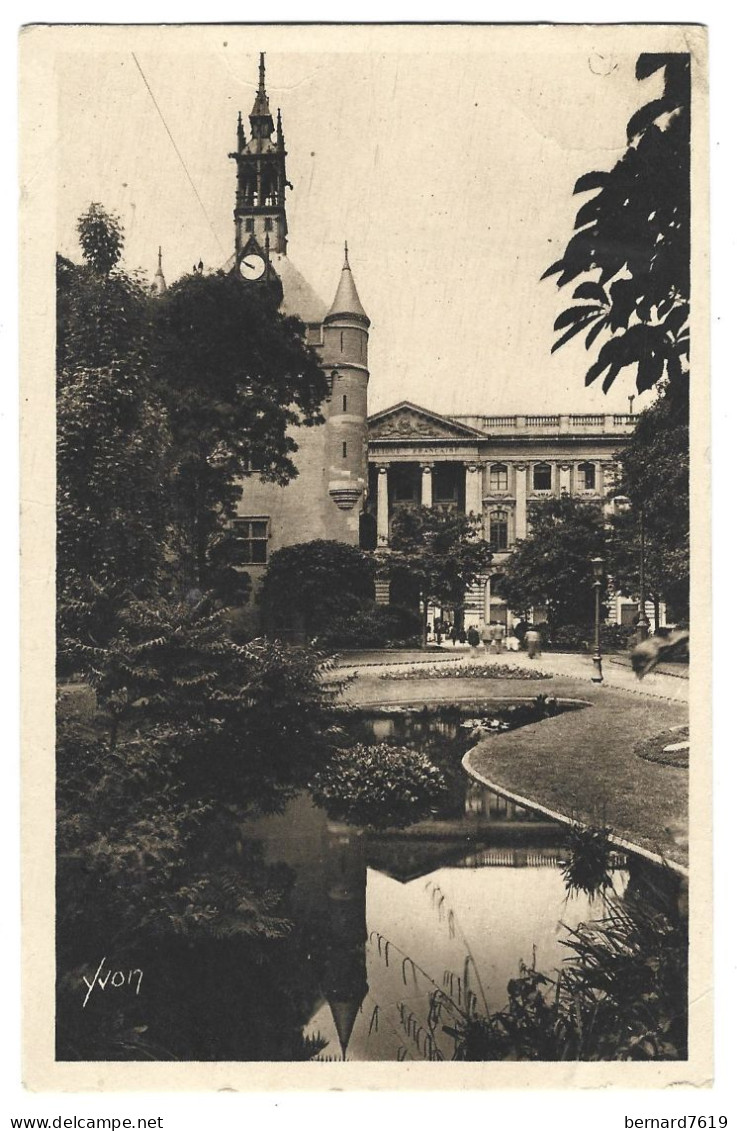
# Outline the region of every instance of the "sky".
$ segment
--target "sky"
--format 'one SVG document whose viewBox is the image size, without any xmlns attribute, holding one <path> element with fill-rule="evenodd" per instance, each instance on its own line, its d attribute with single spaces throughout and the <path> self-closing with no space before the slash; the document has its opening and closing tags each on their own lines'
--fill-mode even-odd
<svg viewBox="0 0 737 1131">
<path fill-rule="evenodd" d="M 153 275 L 159 244 L 169 283 L 202 258 L 207 270 L 219 269 L 233 251 L 234 161 L 236 112 L 250 112 L 257 82 L 259 50 L 266 50 L 266 76 L 272 111 L 282 110 L 287 148 L 289 255 L 328 304 L 337 286 L 345 239 L 363 306 L 371 318 L 369 408 L 373 412 L 405 399 L 445 413 L 626 412 L 635 372 L 621 374 L 608 394 L 584 387 L 584 373 L 593 360 L 576 341 L 551 356 L 554 318 L 568 305 L 566 294 L 540 275 L 564 251 L 581 198 L 571 194 L 581 173 L 611 166 L 623 152 L 627 121 L 637 107 L 660 93 L 659 76 L 638 83 L 633 70 L 642 42 L 634 28 L 625 43 L 606 27 L 581 28 L 573 40 L 556 29 L 408 29 L 410 34 L 378 34 L 367 29 L 230 27 L 190 29 L 89 29 L 89 41 L 80 32 L 58 56 L 57 248 L 77 259 L 76 219 L 92 200 L 121 215 L 126 235 L 125 268 Z"/>
</svg>

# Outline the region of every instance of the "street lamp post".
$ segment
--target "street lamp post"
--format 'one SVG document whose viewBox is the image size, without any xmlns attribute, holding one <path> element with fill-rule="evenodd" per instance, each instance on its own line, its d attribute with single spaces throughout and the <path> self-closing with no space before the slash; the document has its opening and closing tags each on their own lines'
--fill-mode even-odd
<svg viewBox="0 0 737 1131">
<path fill-rule="evenodd" d="M 646 612 L 645 577 L 645 537 L 644 508 L 641 507 L 639 513 L 639 614 L 636 629 L 637 640 L 639 644 L 647 639 L 649 634 L 649 621 Z"/>
<path fill-rule="evenodd" d="M 598 557 L 591 559 L 594 578 L 595 602 L 594 629 L 594 651 L 593 662 L 597 673 L 592 677 L 592 681 L 599 683 L 603 681 L 602 664 L 602 658 L 600 650 L 600 613 L 601 591 L 603 576 L 603 558 Z"/>
</svg>

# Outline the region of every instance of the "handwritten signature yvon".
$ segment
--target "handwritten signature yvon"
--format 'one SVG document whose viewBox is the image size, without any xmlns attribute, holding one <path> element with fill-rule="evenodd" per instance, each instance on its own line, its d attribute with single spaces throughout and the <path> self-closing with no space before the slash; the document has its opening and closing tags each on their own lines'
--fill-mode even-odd
<svg viewBox="0 0 737 1131">
<path fill-rule="evenodd" d="M 109 969 L 105 972 L 106 955 L 101 960 L 94 976 L 91 981 L 83 974 L 81 978 L 88 988 L 82 1007 L 85 1008 L 95 986 L 99 986 L 100 990 L 104 991 L 109 986 L 116 989 L 135 985 L 135 995 L 139 995 L 144 971 L 138 968 L 126 971 Z"/>
</svg>

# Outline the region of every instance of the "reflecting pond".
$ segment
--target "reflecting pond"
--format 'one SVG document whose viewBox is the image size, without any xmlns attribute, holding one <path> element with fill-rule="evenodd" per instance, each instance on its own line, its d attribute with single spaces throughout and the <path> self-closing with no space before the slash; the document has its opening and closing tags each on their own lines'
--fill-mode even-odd
<svg viewBox="0 0 737 1131">
<path fill-rule="evenodd" d="M 453 778 L 448 802 L 434 818 L 401 830 L 371 831 L 332 821 L 304 795 L 292 801 L 283 815 L 252 821 L 247 832 L 260 843 L 266 863 L 286 863 L 295 876 L 288 902 L 300 938 L 304 980 L 312 987 L 314 1000 L 304 1021 L 303 1036 L 314 1043 L 317 1059 L 393 1060 L 451 1059 L 455 1040 L 446 1023 L 427 1026 L 431 1007 L 453 1014 L 455 1006 L 493 1013 L 506 1005 L 508 982 L 519 975 L 521 962 L 542 972 L 554 972 L 566 956 L 561 943 L 580 922 L 605 917 L 606 899 L 567 892 L 561 869 L 566 857 L 564 830 L 505 800 L 469 778 L 459 765 L 463 752 L 478 741 L 478 734 L 454 721 L 401 716 L 370 720 L 373 741 L 400 741 L 426 751 Z M 625 898 L 631 880 L 626 859 L 613 857 L 609 891 Z"/>
</svg>

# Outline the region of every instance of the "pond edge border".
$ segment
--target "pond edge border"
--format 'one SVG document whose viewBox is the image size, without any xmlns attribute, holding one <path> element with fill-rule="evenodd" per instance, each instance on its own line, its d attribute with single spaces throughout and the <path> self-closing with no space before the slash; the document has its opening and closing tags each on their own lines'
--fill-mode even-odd
<svg viewBox="0 0 737 1131">
<path fill-rule="evenodd" d="M 581 823 L 568 816 L 521 795 L 516 794 L 505 787 L 498 785 L 470 766 L 468 760 L 478 747 L 474 747 L 462 757 L 461 764 L 465 772 L 477 782 L 517 804 L 545 815 L 558 822 L 570 827 L 575 827 Z M 665 866 L 688 880 L 689 872 L 687 867 L 662 855 L 658 855 L 643 847 L 614 834 L 610 834 L 608 839 L 612 845 L 642 857 L 661 867 Z"/>
</svg>

